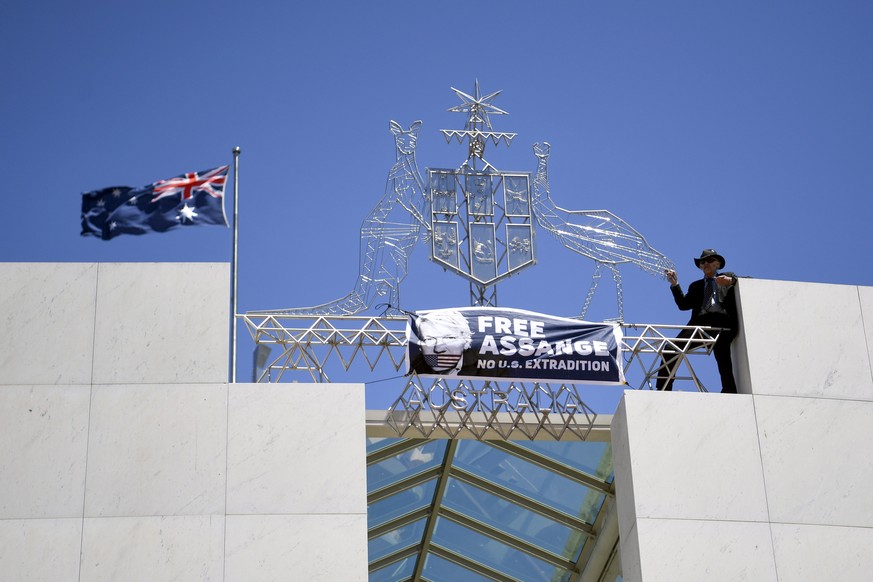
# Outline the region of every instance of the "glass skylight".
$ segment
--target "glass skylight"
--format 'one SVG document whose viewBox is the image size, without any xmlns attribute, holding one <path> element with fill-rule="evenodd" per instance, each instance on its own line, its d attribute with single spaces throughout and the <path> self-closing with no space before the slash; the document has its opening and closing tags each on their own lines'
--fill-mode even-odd
<svg viewBox="0 0 873 582">
<path fill-rule="evenodd" d="M 592 442 L 429 440 L 370 438 L 367 443 L 368 461 L 368 510 L 370 582 L 440 581 L 536 581 L 557 582 L 568 581 L 584 568 L 606 500 L 613 499 L 611 450 L 608 443 Z"/>
</svg>

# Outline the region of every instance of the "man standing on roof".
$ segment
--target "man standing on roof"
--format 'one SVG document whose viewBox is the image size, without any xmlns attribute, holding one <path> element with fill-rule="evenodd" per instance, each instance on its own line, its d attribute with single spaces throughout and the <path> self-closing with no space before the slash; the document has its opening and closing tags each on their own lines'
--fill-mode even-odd
<svg viewBox="0 0 873 582">
<path fill-rule="evenodd" d="M 734 293 L 737 281 L 736 275 L 730 272 L 720 273 L 725 265 L 725 259 L 713 249 L 704 249 L 699 258 L 694 259 L 695 265 L 702 270 L 704 277 L 690 284 L 687 293 L 683 293 L 679 285 L 676 272 L 671 270 L 665 271 L 675 302 L 681 311 L 692 310 L 692 315 L 686 326 L 707 326 L 721 329 L 713 349 L 717 363 L 722 385 L 722 393 L 737 393 L 732 367 L 730 346 L 737 332 L 738 322 Z M 671 390 L 677 368 L 680 362 L 679 355 L 670 353 L 665 350 L 657 378 L 656 385 L 658 390 Z M 678 335 L 676 339 L 689 339 L 694 331 L 685 329 Z M 679 348 L 685 342 L 678 342 Z M 693 347 L 693 340 L 688 347 Z"/>
</svg>

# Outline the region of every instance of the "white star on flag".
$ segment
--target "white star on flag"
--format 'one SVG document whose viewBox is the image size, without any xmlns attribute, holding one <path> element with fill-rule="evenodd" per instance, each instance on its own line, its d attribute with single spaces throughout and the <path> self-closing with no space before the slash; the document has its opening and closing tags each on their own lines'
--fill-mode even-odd
<svg viewBox="0 0 873 582">
<path fill-rule="evenodd" d="M 195 217 L 199 215 L 194 211 L 194 208 L 188 207 L 186 203 L 180 211 L 180 216 L 176 219 L 187 219 L 188 221 L 193 222 Z"/>
</svg>

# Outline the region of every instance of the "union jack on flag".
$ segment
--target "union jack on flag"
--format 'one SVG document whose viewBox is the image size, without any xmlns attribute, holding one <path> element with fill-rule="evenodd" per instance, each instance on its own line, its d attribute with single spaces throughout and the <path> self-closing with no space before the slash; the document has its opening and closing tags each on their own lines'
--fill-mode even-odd
<svg viewBox="0 0 873 582">
<path fill-rule="evenodd" d="M 198 191 L 202 190 L 209 195 L 221 199 L 227 176 L 228 166 L 223 166 L 218 168 L 199 173 L 194 171 L 171 179 L 158 181 L 153 185 L 155 195 L 151 202 L 167 197 L 181 194 L 182 200 L 188 200 Z"/>
<path fill-rule="evenodd" d="M 124 186 L 111 187 L 83 193 L 82 198 L 82 236 L 92 235 L 108 240 L 122 234 L 145 234 L 151 232 L 165 232 L 181 226 L 208 225 L 227 225 L 223 204 L 223 194 L 229 168 L 225 165 L 214 169 L 184 174 L 139 188 Z"/>
</svg>

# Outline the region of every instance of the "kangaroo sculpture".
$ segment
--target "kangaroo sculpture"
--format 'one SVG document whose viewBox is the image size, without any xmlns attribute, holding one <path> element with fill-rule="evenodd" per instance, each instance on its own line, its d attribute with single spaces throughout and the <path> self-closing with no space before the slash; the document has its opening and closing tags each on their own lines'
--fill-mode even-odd
<svg viewBox="0 0 873 582">
<path fill-rule="evenodd" d="M 425 214 L 426 197 L 424 183 L 417 165 L 415 153 L 421 121 L 415 121 L 407 130 L 393 120 L 388 124 L 395 141 L 396 159 L 388 174 L 385 194 L 363 221 L 360 231 L 361 242 L 358 278 L 352 291 L 345 296 L 330 302 L 314 306 L 268 311 L 288 315 L 354 315 L 378 303 L 385 305 L 384 314 L 399 314 L 400 297 L 400 284 L 408 273 L 408 258 L 412 249 L 421 236 L 422 228 L 426 227 Z"/>
</svg>

